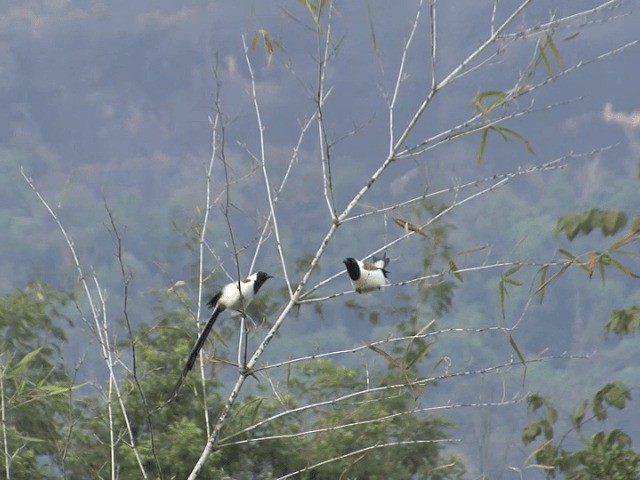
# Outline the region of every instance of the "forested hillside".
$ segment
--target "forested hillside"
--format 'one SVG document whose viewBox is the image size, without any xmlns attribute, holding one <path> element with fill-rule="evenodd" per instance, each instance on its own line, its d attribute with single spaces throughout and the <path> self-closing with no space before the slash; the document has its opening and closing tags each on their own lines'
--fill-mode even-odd
<svg viewBox="0 0 640 480">
<path fill-rule="evenodd" d="M 0 277 L 2 465 L 5 478 L 370 478 L 639 478 L 640 421 L 636 414 L 639 312 L 640 162 L 637 79 L 640 58 L 638 1 L 432 1 L 372 2 L 290 1 L 274 2 L 93 2 L 36 0 L 2 5 L 0 61 L 0 228 Z M 210 313 L 205 305 L 220 288 L 259 270 L 273 275 L 246 310 L 222 312 L 179 393 L 172 389 Z M 368 261 L 387 253 L 389 285 L 367 294 L 355 293 L 342 261 L 348 257 Z"/>
</svg>

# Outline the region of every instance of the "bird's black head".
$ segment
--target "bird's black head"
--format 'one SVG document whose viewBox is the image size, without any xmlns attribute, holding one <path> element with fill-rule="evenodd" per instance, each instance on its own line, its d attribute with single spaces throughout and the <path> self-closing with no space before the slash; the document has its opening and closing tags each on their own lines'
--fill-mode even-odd
<svg viewBox="0 0 640 480">
<path fill-rule="evenodd" d="M 254 286 L 254 292 L 257 293 L 261 287 L 269 278 L 273 278 L 274 277 L 270 275 L 265 272 L 261 271 L 260 270 L 257 274 L 256 279 Z"/>
<path fill-rule="evenodd" d="M 360 270 L 357 262 L 355 258 L 350 257 L 343 260 L 344 265 L 345 264 L 349 276 L 354 282 L 360 278 Z"/>
</svg>

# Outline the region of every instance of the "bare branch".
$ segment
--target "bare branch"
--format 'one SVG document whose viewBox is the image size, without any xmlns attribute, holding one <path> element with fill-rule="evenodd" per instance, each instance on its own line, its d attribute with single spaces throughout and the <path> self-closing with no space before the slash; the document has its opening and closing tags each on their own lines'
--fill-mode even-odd
<svg viewBox="0 0 640 480">
<path fill-rule="evenodd" d="M 421 440 L 399 441 L 383 443 L 379 443 L 350 452 L 346 454 L 334 457 L 298 470 L 283 476 L 277 478 L 277 480 L 283 480 L 314 469 L 327 464 L 353 456 L 362 454 L 373 450 L 390 447 L 405 445 L 427 444 L 440 443 L 456 443 L 460 440 L 448 439 L 437 439 L 435 440 Z"/>
<path fill-rule="evenodd" d="M 374 418 L 346 424 L 333 425 L 329 427 L 317 428 L 294 433 L 257 437 L 231 442 L 227 442 L 228 439 L 234 438 L 242 433 L 235 433 L 221 440 L 220 447 L 221 448 L 237 445 L 250 444 L 264 441 L 297 438 L 313 435 L 320 433 L 331 432 L 343 429 L 347 429 L 364 425 L 384 422 L 408 415 L 414 415 L 418 413 L 433 412 L 464 408 L 493 407 L 504 406 L 519 403 L 526 399 L 526 396 L 519 396 L 511 400 L 504 400 L 497 402 L 464 403 L 448 404 L 429 407 L 417 407 L 413 409 L 394 413 Z"/>
<path fill-rule="evenodd" d="M 114 364 L 108 334 L 108 323 L 106 313 L 106 307 L 102 291 L 96 277 L 92 275 L 93 280 L 101 307 L 100 314 L 79 259 L 72 240 L 56 214 L 47 202 L 21 167 L 21 174 L 47 211 L 58 227 L 64 239 L 71 254 L 88 302 L 90 307 L 103 357 L 109 373 L 109 386 L 108 401 L 110 432 L 111 440 L 110 444 L 111 452 L 111 476 L 115 480 L 117 474 L 115 460 L 115 442 L 113 420 L 113 413 L 111 409 L 112 402 L 110 401 L 112 389 L 115 389 L 116 394 L 127 429 L 131 446 L 143 477 L 148 478 L 144 465 L 135 446 L 135 442 L 124 401 L 119 390 L 114 370 Z"/>
<path fill-rule="evenodd" d="M 389 147 L 388 156 L 393 158 L 395 141 L 394 130 L 395 121 L 394 120 L 395 105 L 398 98 L 400 86 L 405 74 L 405 67 L 408 53 L 417 29 L 422 8 L 423 0 L 420 0 L 418 6 L 411 30 L 403 48 L 399 67 L 393 94 L 388 106 L 389 118 Z M 431 4 L 432 11 L 431 18 L 433 31 L 432 40 L 432 75 L 435 75 L 435 0 Z M 433 82 L 432 91 L 435 89 L 435 79 Z"/>
<path fill-rule="evenodd" d="M 331 154 L 330 143 L 327 137 L 324 118 L 324 106 L 323 99 L 326 96 L 324 92 L 325 86 L 325 75 L 330 55 L 331 23 L 331 17 L 333 9 L 329 6 L 329 19 L 327 23 L 327 31 L 325 35 L 324 47 L 321 47 L 321 35 L 318 35 L 318 48 L 321 52 L 318 64 L 318 86 L 315 100 L 318 114 L 317 117 L 319 149 L 321 156 L 321 160 L 323 179 L 323 187 L 324 195 L 332 220 L 335 221 L 336 217 L 336 211 L 335 202 L 333 194 L 333 187 L 331 169 Z"/>
<path fill-rule="evenodd" d="M 252 431 L 283 417 L 323 407 L 331 406 L 348 401 L 359 401 L 357 398 L 376 393 L 383 393 L 393 391 L 399 391 L 418 386 L 425 386 L 431 383 L 460 377 L 475 376 L 498 372 L 515 367 L 523 367 L 519 360 L 512 360 L 504 363 L 471 370 L 462 370 L 454 372 L 447 372 L 443 374 L 429 377 L 419 378 L 414 380 L 408 379 L 404 382 L 376 387 L 370 387 L 353 392 L 347 393 L 336 397 L 290 409 L 277 413 L 237 432 L 226 437 L 227 440 Z M 536 357 L 526 360 L 526 365 L 546 361 L 552 359 L 563 359 L 590 358 L 586 355 L 560 355 L 558 356 Z"/>
<path fill-rule="evenodd" d="M 612 10 L 621 6 L 624 2 L 624 0 L 609 0 L 593 8 L 580 11 L 573 14 L 556 19 L 552 18 L 549 22 L 538 24 L 532 27 L 527 28 L 511 34 L 505 34 L 500 36 L 501 39 L 522 38 L 544 31 L 552 29 L 556 30 L 563 27 L 568 28 L 570 23 L 588 17 L 592 17 L 601 12 L 607 10 Z M 584 23 L 579 26 L 587 25 Z"/>
<path fill-rule="evenodd" d="M 258 125 L 258 130 L 260 142 L 260 162 L 264 180 L 266 192 L 270 210 L 270 220 L 276 240 L 276 245 L 280 259 L 282 271 L 291 295 L 291 286 L 280 236 L 275 209 L 274 199 L 272 195 L 272 189 L 268 174 L 264 141 L 264 129 L 257 97 L 254 73 L 248 53 L 248 49 L 243 35 L 242 40 L 245 58 L 251 81 L 251 95 Z"/>
</svg>

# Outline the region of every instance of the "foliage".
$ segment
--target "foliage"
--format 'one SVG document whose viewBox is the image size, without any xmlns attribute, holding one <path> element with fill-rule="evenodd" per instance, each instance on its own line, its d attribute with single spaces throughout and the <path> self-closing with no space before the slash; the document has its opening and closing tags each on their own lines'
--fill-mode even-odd
<svg viewBox="0 0 640 480">
<path fill-rule="evenodd" d="M 557 222 L 554 232 L 556 236 L 563 232 L 566 235 L 567 239 L 571 241 L 575 239 L 578 234 L 588 235 L 595 229 L 600 229 L 603 235 L 607 236 L 611 236 L 619 232 L 627 223 L 627 215 L 623 212 L 616 210 L 603 210 L 596 208 L 585 211 L 562 216 Z"/>
<path fill-rule="evenodd" d="M 558 253 L 567 259 L 561 263 L 560 267 L 552 276 L 548 276 L 549 266 L 542 267 L 540 271 L 540 282 L 537 291 L 541 302 L 544 296 L 544 290 L 553 281 L 562 275 L 572 266 L 577 266 L 592 277 L 597 268 L 604 284 L 607 269 L 612 268 L 634 279 L 640 279 L 640 275 L 629 266 L 629 261 L 638 257 L 638 253 L 628 250 L 628 246 L 640 240 L 640 214 L 632 219 L 629 230 L 620 236 L 602 251 L 592 251 L 582 255 L 575 254 L 565 249 L 559 249 Z M 559 219 L 554 230 L 554 234 L 564 233 L 569 241 L 573 241 L 579 233 L 587 235 L 599 228 L 604 236 L 614 236 L 627 225 L 627 213 L 615 210 L 603 210 L 595 208 L 587 211 L 566 215 Z M 626 309 L 615 310 L 610 314 L 604 330 L 622 335 L 638 330 L 640 326 L 638 318 L 638 306 L 633 306 Z"/>
<path fill-rule="evenodd" d="M 636 331 L 640 331 L 640 306 L 633 306 L 626 309 L 614 310 L 611 312 L 605 324 L 605 330 L 620 335 L 625 335 Z"/>
<path fill-rule="evenodd" d="M 63 345 L 67 339 L 62 325 L 70 321 L 61 313 L 70 300 L 69 296 L 50 289 L 39 283 L 33 283 L 23 290 L 19 290 L 0 298 L 0 328 L 2 333 L 0 341 L 1 360 L 0 377 L 0 387 L 2 418 L 2 461 L 0 468 L 1 476 L 36 479 L 58 478 L 47 465 L 61 462 L 68 445 L 67 435 L 72 421 L 73 411 L 69 405 L 69 398 L 75 388 L 67 374 L 60 356 Z"/>
<path fill-rule="evenodd" d="M 443 444 L 437 442 L 446 440 L 445 428 L 451 424 L 441 417 L 423 416 L 411 412 L 417 406 L 410 389 L 399 389 L 353 396 L 353 392 L 366 391 L 367 379 L 363 368 L 353 369 L 337 366 L 326 360 L 318 360 L 295 368 L 284 394 L 277 400 L 254 396 L 237 408 L 244 413 L 234 421 L 234 427 L 242 428 L 244 422 L 250 426 L 258 418 L 290 412 L 260 428 L 258 438 L 271 438 L 256 443 L 246 451 L 253 443 L 243 445 L 244 454 L 239 456 L 237 466 L 232 462 L 236 455 L 229 455 L 224 438 L 221 442 L 228 474 L 243 479 L 247 474 L 246 458 L 251 458 L 251 473 L 263 479 L 267 474 L 282 475 L 302 469 L 301 478 L 327 479 L 342 478 L 409 478 L 413 475 L 437 479 L 458 478 L 465 471 L 457 458 L 442 456 Z M 234 441 L 241 441 L 245 437 L 230 434 Z M 380 377 L 382 384 L 391 381 L 391 377 Z M 316 404 L 317 408 L 309 409 L 303 406 Z M 266 394 L 266 386 L 259 389 Z M 338 399 L 327 403 L 327 398 Z M 403 444 L 395 445 L 401 439 Z"/>
<path fill-rule="evenodd" d="M 630 391 L 622 382 L 614 381 L 600 389 L 591 400 L 592 416 L 586 417 L 589 401 L 585 400 L 577 408 L 572 420 L 572 429 L 578 434 L 581 445 L 580 449 L 568 450 L 561 445 L 570 432 L 565 433 L 558 442 L 554 436 L 553 426 L 557 421 L 557 411 L 551 401 L 538 395 L 531 395 L 528 400 L 529 410 L 536 412 L 545 407 L 547 413 L 539 420 L 531 423 L 523 429 L 522 439 L 526 445 L 541 437 L 545 440 L 534 452 L 538 465 L 547 471 L 547 477 L 554 477 L 560 472 L 569 480 L 627 479 L 640 478 L 640 453 L 633 449 L 630 436 L 622 430 L 598 431 L 589 436 L 584 433 L 587 422 L 594 419 L 602 422 L 607 419 L 609 408 L 624 409 L 627 401 L 631 399 Z M 558 251 L 568 259 L 551 279 L 546 280 L 547 268 L 542 269 L 539 291 L 541 295 L 549 282 L 563 273 L 572 265 L 578 265 L 591 276 L 598 264 L 603 282 L 605 278 L 605 267 L 612 266 L 621 272 L 635 278 L 640 278 L 625 264 L 614 258 L 614 254 L 628 258 L 635 258 L 637 254 L 622 249 L 640 238 L 640 214 L 631 221 L 631 229 L 602 252 L 589 252 L 586 262 L 581 261 L 580 257 L 562 249 Z M 595 209 L 562 216 L 558 221 L 554 233 L 564 233 L 569 241 L 573 241 L 578 234 L 589 235 L 594 229 L 600 229 L 604 236 L 614 236 L 627 225 L 627 214 L 622 211 Z M 612 310 L 604 327 L 606 331 L 624 335 L 640 330 L 640 307 L 633 306 L 626 309 Z"/>
<path fill-rule="evenodd" d="M 454 425 L 442 417 L 420 413 L 415 387 L 401 387 L 385 390 L 386 385 L 401 385 L 416 379 L 416 368 L 425 357 L 407 355 L 403 369 L 390 365 L 388 369 L 366 372 L 363 366 L 351 368 L 336 365 L 329 360 L 317 360 L 291 367 L 285 378 L 274 380 L 258 374 L 254 392 L 235 405 L 230 420 L 223 431 L 219 449 L 203 469 L 203 478 L 217 478 L 225 475 L 235 478 L 270 478 L 319 465 L 300 474 L 299 478 L 329 479 L 342 478 L 402 479 L 417 475 L 437 479 L 460 479 L 465 471 L 459 459 L 444 452 L 448 439 L 447 430 Z M 119 346 L 125 350 L 134 342 L 136 346 L 136 371 L 130 371 L 121 383 L 124 405 L 135 435 L 135 444 L 146 470 L 164 478 L 185 478 L 200 454 L 193 446 L 206 442 L 208 436 L 203 411 L 205 407 L 213 420 L 222 406 L 221 383 L 217 380 L 229 367 L 224 359 L 207 354 L 205 391 L 197 368 L 189 374 L 178 397 L 170 402 L 178 372 L 195 338 L 184 333 L 192 328 L 193 321 L 183 308 L 171 312 L 159 307 L 156 321 L 136 329 L 133 338 Z M 90 397 L 78 401 L 64 466 L 69 479 L 108 475 L 112 441 L 119 475 L 127 479 L 139 476 L 140 467 L 128 440 L 123 416 L 118 408 L 111 418 L 108 398 Z M 231 335 L 232 329 L 223 328 L 215 334 L 217 344 Z M 255 423 L 264 418 L 273 419 L 256 428 Z M 101 389 L 103 397 L 110 387 L 108 380 Z M 266 297 L 261 304 L 268 312 L 270 301 Z M 272 394 L 273 382 L 279 385 L 277 397 Z M 379 392 L 366 393 L 367 388 L 382 387 Z M 116 434 L 115 441 L 110 438 L 111 421 Z M 339 398 L 363 391 L 351 399 Z"/>
<path fill-rule="evenodd" d="M 589 401 L 583 401 L 576 410 L 572 419 L 572 430 L 578 433 L 581 448 L 570 450 L 562 447 L 567 434 L 563 435 L 558 441 L 554 436 L 554 426 L 558 420 L 557 410 L 550 400 L 537 395 L 529 396 L 528 403 L 529 410 L 537 414 L 546 411 L 539 420 L 530 423 L 523 431 L 522 440 L 526 445 L 540 439 L 541 443 L 534 453 L 537 467 L 546 471 L 548 477 L 554 478 L 561 473 L 565 478 L 573 480 L 600 480 L 604 479 L 621 480 L 640 478 L 640 454 L 632 448 L 630 437 L 620 429 L 614 429 L 610 431 L 599 431 L 588 436 L 585 431 L 588 423 L 594 419 L 602 422 L 608 418 L 608 410 L 612 407 L 619 410 L 625 409 L 627 399 L 631 399 L 629 389 L 621 382 L 613 382 L 600 389 L 591 400 L 592 412 L 591 417 L 586 417 Z"/>
</svg>

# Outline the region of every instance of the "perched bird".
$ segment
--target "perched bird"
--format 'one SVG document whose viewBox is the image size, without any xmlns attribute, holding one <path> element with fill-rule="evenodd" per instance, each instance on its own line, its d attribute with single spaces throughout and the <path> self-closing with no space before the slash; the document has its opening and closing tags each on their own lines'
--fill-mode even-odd
<svg viewBox="0 0 640 480">
<path fill-rule="evenodd" d="M 262 286 L 268 279 L 274 277 L 264 272 L 260 271 L 236 282 L 232 282 L 224 286 L 222 290 L 212 297 L 207 306 L 213 310 L 210 318 L 200 335 L 195 344 L 182 371 L 181 376 L 175 388 L 176 395 L 185 377 L 193 367 L 200 351 L 204 344 L 219 314 L 223 311 L 228 309 L 231 310 L 242 311 L 249 305 Z"/>
<path fill-rule="evenodd" d="M 388 271 L 385 269 L 389 261 L 385 252 L 381 258 L 374 257 L 371 263 L 364 262 L 351 257 L 342 260 L 345 265 L 352 284 L 356 292 L 361 293 L 365 293 L 380 289 L 380 288 L 389 284 L 387 277 Z"/>
</svg>

